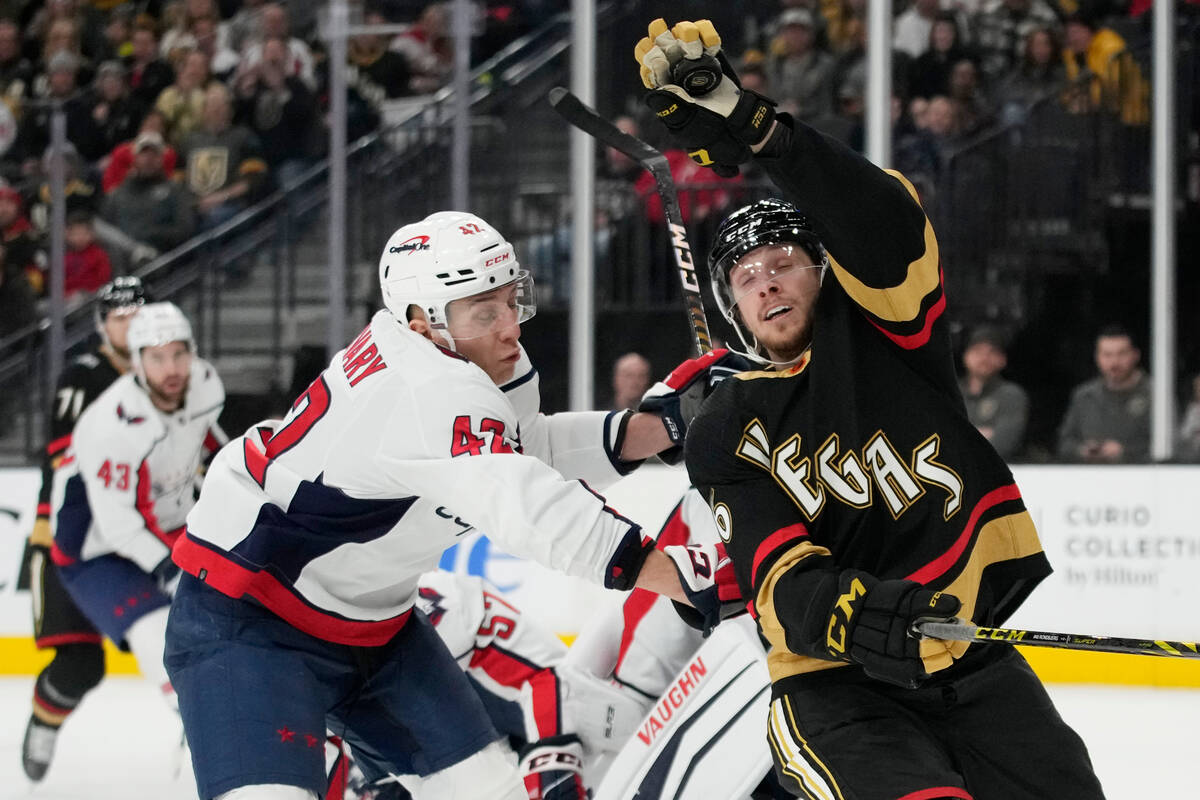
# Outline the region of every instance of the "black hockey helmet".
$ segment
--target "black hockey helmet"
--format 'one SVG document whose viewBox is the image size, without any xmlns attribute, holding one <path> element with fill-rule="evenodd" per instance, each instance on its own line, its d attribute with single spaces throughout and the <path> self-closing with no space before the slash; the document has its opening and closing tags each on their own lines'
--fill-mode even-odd
<svg viewBox="0 0 1200 800">
<path fill-rule="evenodd" d="M 144 305 L 150 301 L 140 278 L 133 276 L 123 276 L 114 279 L 100 288 L 96 295 L 96 320 L 98 326 L 103 324 L 109 313 L 117 309 L 134 307 Z"/>
<path fill-rule="evenodd" d="M 760 349 L 754 335 L 743 326 L 735 313 L 736 305 L 729 282 L 729 271 L 743 256 L 760 247 L 776 244 L 797 244 L 808 254 L 816 266 L 827 267 L 827 256 L 821 241 L 811 227 L 806 216 L 790 203 L 779 199 L 767 198 L 743 207 L 730 214 L 719 226 L 709 253 L 709 272 L 715 299 L 722 314 L 733 327 L 746 347 L 742 354 L 762 363 L 772 363 Z"/>
</svg>

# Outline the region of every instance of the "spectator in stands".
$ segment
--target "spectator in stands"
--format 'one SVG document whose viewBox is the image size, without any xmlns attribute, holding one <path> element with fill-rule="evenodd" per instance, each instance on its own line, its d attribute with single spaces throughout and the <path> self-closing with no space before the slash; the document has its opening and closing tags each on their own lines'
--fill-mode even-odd
<svg viewBox="0 0 1200 800">
<path fill-rule="evenodd" d="M 1066 19 L 1064 60 L 1067 80 L 1078 83 L 1084 99 L 1083 108 L 1077 103 L 1067 103 L 1072 110 L 1103 110 L 1116 114 L 1126 125 L 1146 125 L 1149 121 L 1149 85 L 1120 35 L 1112 29 L 1098 26 L 1091 16 L 1077 12 Z"/>
<path fill-rule="evenodd" d="M 5 252 L 5 264 L 8 269 L 21 271 L 35 294 L 41 294 L 44 284 L 45 255 L 33 226 L 23 212 L 23 201 L 19 192 L 9 185 L 0 185 L 0 240 Z"/>
<path fill-rule="evenodd" d="M 243 73 L 238 84 L 235 120 L 250 129 L 260 141 L 264 158 L 278 186 L 285 187 L 311 165 L 321 137 L 316 97 L 299 78 L 288 74 L 287 63 L 289 53 L 285 40 L 269 36 L 263 43 L 263 55 L 259 64 Z"/>
<path fill-rule="evenodd" d="M 865 27 L 866 0 L 837 0 L 833 2 L 822 2 L 820 12 L 825 21 L 825 32 L 827 43 L 832 52 L 836 54 L 842 53 L 854 47 L 858 36 L 856 29 Z"/>
<path fill-rule="evenodd" d="M 348 54 L 349 68 L 347 72 L 347 84 L 372 106 L 379 107 L 384 100 L 413 94 L 412 86 L 413 72 L 407 59 L 399 53 L 388 49 L 386 37 L 368 34 L 351 37 L 348 43 Z M 378 15 L 369 15 L 367 21 L 371 24 L 383 23 L 383 19 Z"/>
<path fill-rule="evenodd" d="M 173 20 L 163 35 L 159 47 L 161 56 L 174 63 L 177 52 L 193 49 L 195 45 L 192 29 L 196 20 L 203 18 L 210 18 L 215 21 L 220 19 L 220 12 L 215 0 L 183 0 L 182 8 L 172 14 Z M 220 50 L 228 47 L 228 31 L 223 24 L 218 23 L 217 30 Z M 164 12 L 164 22 L 168 17 L 168 13 Z"/>
<path fill-rule="evenodd" d="M 954 14 L 947 12 L 940 12 L 935 16 L 931 29 L 928 49 L 909 64 L 907 88 L 910 96 L 927 98 L 948 92 L 950 70 L 956 62 L 968 55 L 961 42 L 961 35 Z"/>
<path fill-rule="evenodd" d="M 768 80 L 782 108 L 807 121 L 831 113 L 833 108 L 834 61 L 831 55 L 817 47 L 813 15 L 806 8 L 791 8 L 779 16 L 779 31 L 764 65 Z"/>
<path fill-rule="evenodd" d="M 38 317 L 35 293 L 29 285 L 21 269 L 8 263 L 5 247 L 0 246 L 0 338 L 11 334 L 36 321 Z M 5 408 L 0 408 L 0 430 L 7 426 L 10 415 Z M 9 392 L 4 392 L 3 397 L 8 398 Z"/>
<path fill-rule="evenodd" d="M 174 71 L 165 61 L 159 58 L 158 40 L 153 20 L 148 18 L 139 18 L 134 28 L 131 39 L 131 52 L 126 61 L 130 90 L 133 97 L 147 107 L 153 106 L 163 91 L 175 81 Z"/>
<path fill-rule="evenodd" d="M 994 82 L 1001 80 L 1003 76 L 1016 69 L 1022 58 L 1027 37 L 1033 30 L 1058 26 L 1058 18 L 1046 0 L 989 0 L 977 16 L 974 43 L 980 54 L 982 71 L 988 80 Z"/>
<path fill-rule="evenodd" d="M 1025 391 L 1018 385 L 1004 379 L 1001 375 L 1007 364 L 1006 343 L 998 330 L 984 326 L 974 330 L 969 337 L 962 359 L 965 372 L 960 381 L 960 386 L 971 422 L 1005 460 L 1010 460 L 1019 453 L 1022 447 L 1028 418 L 1029 402 Z"/>
<path fill-rule="evenodd" d="M 1185 408 L 1178 438 L 1178 459 L 1187 462 L 1200 462 L 1200 375 L 1195 375 L 1191 382 L 1192 394 Z"/>
<path fill-rule="evenodd" d="M 103 146 L 100 142 L 99 129 L 92 118 L 91 111 L 84 97 L 76 92 L 77 59 L 68 52 L 60 52 L 51 59 L 47 81 L 47 99 L 61 101 L 66 120 L 66 139 L 90 160 L 103 155 Z M 40 158 L 50 143 L 51 108 L 48 104 L 29 107 L 22 118 L 13 150 L 23 161 L 23 170 L 27 175 L 35 172 Z"/>
<path fill-rule="evenodd" d="M 103 195 L 98 178 L 73 145 L 68 142 L 62 153 L 65 185 L 65 213 L 82 212 L 96 216 Z M 52 201 L 50 179 L 53 152 L 48 148 L 38 162 L 35 178 L 37 187 L 29 206 L 29 218 L 39 235 L 44 238 L 49 235 Z"/>
<path fill-rule="evenodd" d="M 218 20 L 211 16 L 202 16 L 194 20 L 189 31 L 194 48 L 205 54 L 209 58 L 210 71 L 213 77 L 224 82 L 233 75 L 240 62 L 240 56 L 230 48 L 223 44 L 219 35 Z"/>
<path fill-rule="evenodd" d="M 278 38 L 286 42 L 288 51 L 287 75 L 301 79 L 311 90 L 316 87 L 314 60 L 310 49 L 304 41 L 290 35 L 290 26 L 287 12 L 284 7 L 276 3 L 268 3 L 261 8 L 261 25 L 263 41 L 252 42 L 242 53 L 243 67 L 249 69 L 257 65 L 263 57 L 263 42 L 267 38 Z"/>
<path fill-rule="evenodd" d="M 64 293 L 68 302 L 82 293 L 93 293 L 112 278 L 111 260 L 103 247 L 97 242 L 91 216 L 80 211 L 67 216 L 64 237 L 65 241 L 64 264 Z"/>
<path fill-rule="evenodd" d="M 123 59 L 131 54 L 132 49 L 131 40 L 133 28 L 133 6 L 130 2 L 112 9 L 104 25 L 103 32 L 104 49 L 96 55 L 99 62 Z"/>
<path fill-rule="evenodd" d="M 223 84 L 213 83 L 205 93 L 202 125 L 183 138 L 180 147 L 180 155 L 185 173 L 185 184 L 195 198 L 201 227 L 213 227 L 230 219 L 245 208 L 267 179 L 267 165 L 263 158 L 259 141 L 251 131 L 242 125 L 233 125 L 232 97 Z"/>
<path fill-rule="evenodd" d="M 228 21 L 229 40 L 228 45 L 234 52 L 239 54 L 243 53 L 248 46 L 254 42 L 262 40 L 263 36 L 261 20 L 261 8 L 266 0 L 243 0 L 240 4 L 237 11 Z"/>
<path fill-rule="evenodd" d="M 1006 122 L 1018 124 L 1025 120 L 1031 107 L 1038 102 L 1059 93 L 1065 85 L 1065 70 L 1062 58 L 1062 46 L 1055 28 L 1044 27 L 1032 30 L 1026 37 L 1023 56 L 1019 67 L 1005 76 L 998 88 L 997 93 L 1001 119 Z"/>
<path fill-rule="evenodd" d="M 106 195 L 112 193 L 124 180 L 134 163 L 134 137 L 129 140 L 118 144 L 108 156 L 102 179 L 102 189 Z M 143 119 L 136 134 L 152 132 L 165 139 L 166 122 L 162 114 L 156 110 L 150 110 Z M 168 145 L 163 151 L 163 172 L 168 175 L 174 174 L 177 157 L 176 151 Z"/>
<path fill-rule="evenodd" d="M 954 104 L 957 121 L 957 132 L 961 135 L 971 135 L 993 123 L 995 119 L 991 103 L 981 88 L 979 71 L 974 61 L 969 58 L 961 58 L 952 65 L 949 76 L 948 95 Z"/>
<path fill-rule="evenodd" d="M 929 46 L 932 27 L 939 10 L 939 0 L 914 0 L 913 4 L 895 18 L 893 26 L 893 46 L 915 59 L 925 52 Z"/>
<path fill-rule="evenodd" d="M 210 83 L 208 57 L 200 51 L 191 51 L 186 56 L 173 84 L 165 89 L 158 98 L 155 107 L 164 117 L 167 122 L 169 141 L 179 144 L 183 138 L 199 126 L 203 115 L 206 89 Z"/>
<path fill-rule="evenodd" d="M 1149 376 L 1139 367 L 1140 353 L 1127 329 L 1114 325 L 1102 329 L 1096 339 L 1095 358 L 1099 376 L 1078 386 L 1074 391 L 1059 431 L 1057 454 L 1060 460 L 1093 463 L 1136 463 L 1145 461 L 1149 458 L 1151 390 Z"/>
<path fill-rule="evenodd" d="M 132 145 L 133 163 L 128 175 L 104 201 L 103 218 L 137 241 L 144 243 L 159 251 L 166 251 L 185 241 L 195 230 L 193 201 L 184 187 L 168 178 L 164 170 L 164 153 L 167 149 L 162 135 L 147 129 L 139 135 Z"/>
<path fill-rule="evenodd" d="M 652 384 L 651 365 L 648 359 L 636 352 L 628 352 L 618 358 L 614 363 L 611 380 L 613 396 L 608 408 L 615 410 L 637 409 L 642 397 Z"/>
<path fill-rule="evenodd" d="M 125 68 L 119 61 L 111 60 L 102 63 L 98 68 L 95 84 L 86 101 L 90 106 L 92 119 L 96 126 L 98 137 L 94 152 L 103 150 L 100 157 L 109 153 L 120 143 L 133 138 L 147 109 L 144 105 L 129 94 Z"/>
<path fill-rule="evenodd" d="M 454 62 L 453 43 L 449 33 L 446 7 L 444 3 L 436 2 L 428 5 L 408 31 L 395 37 L 389 48 L 400 53 L 406 60 L 414 75 L 410 83 L 413 94 L 431 94 L 444 84 L 452 71 Z"/>
<path fill-rule="evenodd" d="M 80 45 L 79 25 L 73 19 L 63 18 L 54 21 L 48 28 L 41 53 L 40 63 L 35 67 L 34 95 L 42 98 L 50 96 L 52 92 L 49 82 L 51 64 L 57 55 L 64 54 L 72 57 L 75 65 L 76 77 L 79 85 L 89 85 L 94 75 L 92 64 L 83 54 Z"/>
<path fill-rule="evenodd" d="M 0 100 L 6 103 L 14 115 L 19 115 L 23 105 L 31 94 L 34 74 L 32 65 L 21 53 L 20 29 L 15 21 L 8 19 L 0 19 Z"/>
<path fill-rule="evenodd" d="M 931 136 L 940 154 L 945 155 L 946 147 L 957 139 L 959 132 L 959 126 L 956 107 L 951 99 L 943 95 L 937 95 L 929 99 L 923 118 L 925 127 Z"/>
</svg>

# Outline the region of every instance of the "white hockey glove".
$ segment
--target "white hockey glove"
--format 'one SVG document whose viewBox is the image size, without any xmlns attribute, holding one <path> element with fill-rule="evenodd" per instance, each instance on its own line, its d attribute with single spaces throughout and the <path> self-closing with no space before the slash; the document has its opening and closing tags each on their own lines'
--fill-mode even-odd
<svg viewBox="0 0 1200 800">
<path fill-rule="evenodd" d="M 525 746 L 519 755 L 519 770 L 530 800 L 587 800 L 587 793 L 582 779 L 583 752 L 581 742 L 575 735 L 561 735 L 542 739 Z"/>
<path fill-rule="evenodd" d="M 723 543 L 705 545 L 697 544 L 667 546 L 661 549 L 673 562 L 691 606 L 673 601 L 674 607 L 684 621 L 707 636 L 721 620 L 742 612 L 745 608 L 731 560 L 726 553 Z"/>
<path fill-rule="evenodd" d="M 649 708 L 649 704 L 633 693 L 586 670 L 560 663 L 555 669 L 566 688 L 563 710 L 564 714 L 564 728 L 577 734 L 590 754 L 606 752 L 617 753 L 633 734 Z"/>
<path fill-rule="evenodd" d="M 673 446 L 657 455 L 661 460 L 672 465 L 680 463 L 683 457 L 683 446 L 688 426 L 698 413 L 703 402 L 720 382 L 732 375 L 753 368 L 752 364 L 746 358 L 721 347 L 699 357 L 682 362 L 667 377 L 653 385 L 642 398 L 637 411 L 653 413 L 660 416 Z"/>
</svg>

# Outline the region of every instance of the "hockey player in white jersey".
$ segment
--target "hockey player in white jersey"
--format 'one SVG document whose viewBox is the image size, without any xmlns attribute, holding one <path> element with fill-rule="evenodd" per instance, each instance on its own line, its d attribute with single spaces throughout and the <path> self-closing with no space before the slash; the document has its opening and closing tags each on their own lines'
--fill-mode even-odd
<svg viewBox="0 0 1200 800">
<path fill-rule="evenodd" d="M 214 367 L 196 356 L 190 324 L 180 310 L 170 302 L 143 305 L 130 322 L 127 336 L 133 371 L 117 379 L 79 417 L 68 451 L 55 474 L 51 498 L 54 545 L 50 553 L 69 594 L 88 619 L 109 639 L 132 650 L 144 675 L 161 687 L 168 702 L 174 705 L 174 696 L 162 664 L 164 637 L 173 575 L 179 573 L 170 560 L 170 551 L 196 498 L 199 468 L 206 455 L 216 451 L 224 439 L 217 421 L 224 404 L 224 389 Z"/>
<path fill-rule="evenodd" d="M 285 419 L 256 425 L 217 455 L 173 558 L 184 571 L 168 628 L 166 666 L 177 691 L 202 798 L 315 798 L 324 789 L 323 731 L 341 729 L 353 749 L 394 773 L 420 776 L 410 787 L 417 799 L 527 798 L 511 753 L 503 747 L 479 700 L 423 613 L 413 610 L 418 575 L 435 567 L 443 550 L 476 525 L 508 551 L 613 588 L 641 587 L 691 598 L 681 580 L 693 566 L 653 550 L 637 525 L 617 513 L 580 479 L 600 486 L 673 444 L 661 418 L 649 413 L 538 415 L 535 376 L 518 344 L 521 323 L 533 315 L 532 281 L 503 237 L 478 216 L 444 211 L 394 232 L 380 259 L 381 288 L 386 306 L 299 398 Z"/>
</svg>

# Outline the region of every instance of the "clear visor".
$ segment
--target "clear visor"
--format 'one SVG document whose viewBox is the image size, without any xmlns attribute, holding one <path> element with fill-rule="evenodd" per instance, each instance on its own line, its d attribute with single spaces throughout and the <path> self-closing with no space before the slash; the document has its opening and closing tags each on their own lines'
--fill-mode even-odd
<svg viewBox="0 0 1200 800">
<path fill-rule="evenodd" d="M 761 291 L 771 283 L 790 273 L 805 269 L 820 269 L 823 264 L 813 264 L 811 256 L 801 245 L 779 244 L 753 250 L 738 260 L 730 270 L 728 280 L 731 305 L 736 307 L 742 299 Z"/>
<path fill-rule="evenodd" d="M 535 315 L 536 309 L 533 278 L 527 270 L 520 270 L 515 280 L 496 289 L 452 301 L 446 307 L 447 320 L 446 329 L 455 341 L 484 337 L 529 320 Z"/>
</svg>

